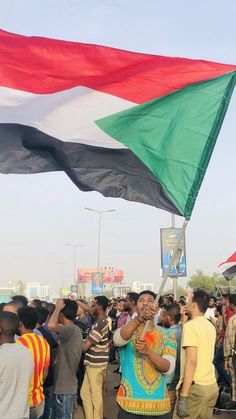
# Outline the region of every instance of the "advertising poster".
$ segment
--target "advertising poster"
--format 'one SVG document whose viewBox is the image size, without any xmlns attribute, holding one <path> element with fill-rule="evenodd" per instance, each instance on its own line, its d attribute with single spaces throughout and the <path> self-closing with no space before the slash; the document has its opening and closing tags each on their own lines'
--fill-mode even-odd
<svg viewBox="0 0 236 419">
<path fill-rule="evenodd" d="M 69 295 L 71 291 L 69 287 L 68 288 L 66 287 L 62 288 L 60 288 L 60 296 L 66 298 L 68 298 L 68 294 Z"/>
<path fill-rule="evenodd" d="M 101 272 L 94 272 L 92 275 L 92 295 L 104 294 L 103 293 L 103 273 Z"/>
<path fill-rule="evenodd" d="M 110 283 L 121 284 L 124 280 L 124 271 L 119 269 L 107 267 L 103 268 L 100 268 L 99 273 L 103 275 L 103 283 Z M 79 269 L 78 272 L 78 282 L 92 282 L 92 279 L 93 275 L 98 273 L 96 268 L 89 268 L 87 269 Z"/>
<path fill-rule="evenodd" d="M 161 231 L 161 261 L 162 277 L 167 270 L 171 257 L 176 246 L 178 242 L 181 232 L 181 228 L 162 228 Z M 185 236 L 184 235 L 180 245 L 177 257 L 175 263 L 170 272 L 169 277 L 183 277 L 187 276 L 186 259 Z"/>
</svg>

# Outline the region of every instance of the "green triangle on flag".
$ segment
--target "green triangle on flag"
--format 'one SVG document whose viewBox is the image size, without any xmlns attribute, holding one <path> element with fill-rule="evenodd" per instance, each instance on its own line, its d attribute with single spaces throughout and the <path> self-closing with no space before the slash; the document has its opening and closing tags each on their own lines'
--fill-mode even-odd
<svg viewBox="0 0 236 419">
<path fill-rule="evenodd" d="M 227 74 L 204 82 L 193 84 L 167 95 L 101 119 L 97 120 L 96 124 L 109 135 L 130 149 L 150 170 L 158 180 L 169 198 L 186 219 L 190 218 L 196 198 L 202 182 L 222 124 L 236 81 L 236 71 Z"/>
</svg>

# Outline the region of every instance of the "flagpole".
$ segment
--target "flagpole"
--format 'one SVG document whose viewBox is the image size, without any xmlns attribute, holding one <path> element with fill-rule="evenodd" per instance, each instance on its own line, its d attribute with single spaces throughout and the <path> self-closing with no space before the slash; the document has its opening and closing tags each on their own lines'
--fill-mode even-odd
<svg viewBox="0 0 236 419">
<path fill-rule="evenodd" d="M 180 259 L 181 255 L 183 246 L 183 241 L 184 235 L 188 222 L 185 218 L 182 228 L 181 227 L 180 235 L 177 242 L 165 273 L 163 278 L 157 295 L 154 303 L 154 307 L 157 308 L 158 306 L 159 299 L 162 294 L 164 288 L 172 267 L 175 263 L 177 258 L 179 257 Z M 144 339 L 144 338 L 149 326 L 150 321 L 151 320 L 147 321 L 145 326 L 143 330 L 141 338 Z"/>
</svg>

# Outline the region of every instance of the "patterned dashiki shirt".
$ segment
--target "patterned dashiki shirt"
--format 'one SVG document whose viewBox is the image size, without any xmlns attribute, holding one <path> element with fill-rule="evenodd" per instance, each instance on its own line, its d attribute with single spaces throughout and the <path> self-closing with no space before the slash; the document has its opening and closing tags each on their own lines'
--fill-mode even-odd
<svg viewBox="0 0 236 419">
<path fill-rule="evenodd" d="M 170 400 L 168 396 L 166 381 L 166 375 L 158 371 L 149 360 L 148 358 L 138 353 L 135 349 L 134 344 L 138 336 L 141 337 L 143 326 L 141 325 L 136 330 L 126 346 L 119 348 L 121 366 L 122 374 L 122 378 L 117 397 L 117 402 L 122 409 L 133 414 L 155 416 L 160 416 L 170 412 Z M 146 333 L 145 337 L 148 347 L 155 351 L 161 356 L 167 356 L 176 357 L 176 343 L 174 334 L 161 327 L 157 326 Z"/>
</svg>

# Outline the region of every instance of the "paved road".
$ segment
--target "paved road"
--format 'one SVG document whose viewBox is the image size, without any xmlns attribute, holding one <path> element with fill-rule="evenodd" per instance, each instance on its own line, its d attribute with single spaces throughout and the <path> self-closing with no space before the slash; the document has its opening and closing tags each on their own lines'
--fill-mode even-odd
<svg viewBox="0 0 236 419">
<path fill-rule="evenodd" d="M 117 390 L 114 389 L 114 385 L 115 386 L 119 384 L 119 374 L 113 373 L 113 370 L 115 370 L 117 366 L 115 365 L 110 365 L 108 373 L 107 386 L 107 388 L 105 394 L 105 413 L 106 419 L 116 419 L 117 417 L 118 410 L 117 405 L 115 401 Z M 214 415 L 213 419 L 236 419 L 236 412 L 232 413 L 225 412 L 220 414 Z M 74 418 L 75 419 L 84 419 L 84 416 L 80 407 Z"/>
</svg>

